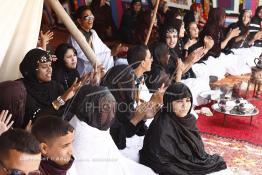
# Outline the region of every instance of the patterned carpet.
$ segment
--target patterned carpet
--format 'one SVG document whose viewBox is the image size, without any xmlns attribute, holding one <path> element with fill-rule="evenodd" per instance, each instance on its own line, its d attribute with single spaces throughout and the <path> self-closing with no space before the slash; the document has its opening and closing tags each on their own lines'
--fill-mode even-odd
<svg viewBox="0 0 262 175">
<path fill-rule="evenodd" d="M 205 149 L 208 153 L 213 154 L 217 153 L 218 154 L 224 157 L 225 161 L 227 162 L 227 166 L 237 175 L 261 175 L 262 173 L 262 146 L 257 146 L 246 142 L 234 140 L 233 139 L 225 138 L 220 137 L 208 134 L 202 134 L 203 141 L 205 145 Z"/>
</svg>

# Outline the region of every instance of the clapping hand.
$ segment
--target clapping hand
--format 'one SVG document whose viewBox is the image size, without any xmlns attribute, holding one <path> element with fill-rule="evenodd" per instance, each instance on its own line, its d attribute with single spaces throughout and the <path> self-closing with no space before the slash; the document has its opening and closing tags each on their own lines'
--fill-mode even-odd
<svg viewBox="0 0 262 175">
<path fill-rule="evenodd" d="M 97 65 L 96 63 L 93 70 L 90 74 L 90 84 L 96 86 L 100 85 L 101 80 L 104 76 L 106 72 L 105 69 L 102 64 L 98 66 Z"/>
<path fill-rule="evenodd" d="M 61 97 L 65 102 L 72 98 L 75 94 L 78 89 L 83 85 L 81 79 L 79 82 L 77 77 L 74 82 L 66 91 Z"/>
<path fill-rule="evenodd" d="M 162 84 L 160 88 L 158 88 L 158 90 L 151 96 L 150 101 L 151 102 L 155 103 L 153 104 L 158 104 L 162 105 L 163 103 L 163 96 L 167 88 L 166 86 L 165 88 L 165 84 Z"/>
<path fill-rule="evenodd" d="M 153 118 L 158 111 L 161 107 L 163 104 L 163 97 L 165 92 L 168 87 L 165 87 L 165 84 L 162 84 L 162 85 L 152 96 L 149 102 L 150 104 L 150 105 L 146 114 L 144 118 L 145 119 Z"/>
<path fill-rule="evenodd" d="M 150 100 L 151 101 L 141 103 L 141 104 L 136 107 L 136 109 L 135 113 L 133 117 L 130 121 L 135 125 L 141 121 L 141 120 L 145 119 L 149 119 L 154 117 L 156 113 L 161 107 L 161 106 L 163 103 L 163 95 L 165 91 L 167 88 L 163 83 L 162 85 L 152 96 Z"/>
<path fill-rule="evenodd" d="M 124 46 L 120 43 L 118 44 L 114 47 L 112 49 L 111 54 L 112 56 L 116 56 L 120 53 L 125 52 L 127 52 L 128 48 L 129 47 Z"/>
<path fill-rule="evenodd" d="M 9 114 L 8 116 L 9 111 L 7 110 L 2 110 L 0 114 L 0 135 L 5 132 L 13 125 L 14 121 L 10 121 L 12 116 L 12 114 Z"/>
<path fill-rule="evenodd" d="M 230 38 L 235 38 L 233 37 L 239 36 L 240 32 L 241 32 L 239 28 L 233 28 L 235 29 L 230 29 L 229 33 L 228 34 L 229 39 Z"/>
<path fill-rule="evenodd" d="M 205 54 L 204 51 L 205 50 L 204 47 L 200 47 L 198 48 L 191 53 L 188 57 L 188 59 L 194 63 L 200 60 L 204 55 Z"/>
</svg>

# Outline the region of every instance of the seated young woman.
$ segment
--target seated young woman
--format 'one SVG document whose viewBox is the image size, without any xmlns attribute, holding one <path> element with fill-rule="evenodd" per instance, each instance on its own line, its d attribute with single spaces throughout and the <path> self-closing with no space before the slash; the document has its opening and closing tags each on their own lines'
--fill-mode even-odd
<svg viewBox="0 0 262 175">
<path fill-rule="evenodd" d="M 167 86 L 168 86 L 170 82 L 168 82 L 172 79 L 171 76 L 173 75 L 174 69 L 170 63 L 170 56 L 168 46 L 164 43 L 161 42 L 158 42 L 151 44 L 149 47 L 151 54 L 153 57 L 153 62 L 151 66 L 151 70 L 150 71 L 145 73 L 145 81 L 146 85 L 150 92 L 153 92 L 157 90 L 163 83 Z"/>
<path fill-rule="evenodd" d="M 142 1 L 140 0 L 132 0 L 130 7 L 124 11 L 121 21 L 119 31 L 120 36 L 122 41 L 126 43 L 132 43 L 134 42 L 135 32 L 135 27 L 138 19 L 139 13 L 140 15 L 142 11 L 143 13 L 142 5 Z"/>
<path fill-rule="evenodd" d="M 169 26 L 173 26 L 176 30 L 178 34 L 177 35 L 178 38 L 176 43 L 175 44 L 174 50 L 175 50 L 179 58 L 180 58 L 184 61 L 188 59 L 189 53 L 188 51 L 189 47 L 196 43 L 196 41 L 195 40 L 189 41 L 188 38 L 190 38 L 190 34 L 188 37 L 186 34 L 186 30 L 184 22 L 180 19 L 175 19 L 169 24 L 166 25 Z M 191 53 L 196 50 L 200 47 L 205 46 L 202 50 L 203 51 L 203 55 L 202 56 L 206 54 L 209 50 L 212 45 L 212 42 L 210 41 L 211 46 L 209 46 L 205 45 L 206 43 L 198 45 L 192 49 L 190 53 Z M 192 28 L 192 32 L 194 30 L 193 34 L 195 39 L 198 37 L 198 31 L 199 33 L 197 26 Z M 206 36 L 205 39 L 206 41 Z"/>
<path fill-rule="evenodd" d="M 53 66 L 52 76 L 53 80 L 54 80 L 58 82 L 62 85 L 65 90 L 69 88 L 74 82 L 76 78 L 80 78 L 80 76 L 77 70 L 77 64 L 78 66 L 77 57 L 77 53 L 74 47 L 73 48 L 70 44 L 64 43 L 62 44 L 60 44 L 56 49 L 55 54 L 57 58 L 57 59 Z"/>
<path fill-rule="evenodd" d="M 235 49 L 233 55 L 230 50 L 225 49 L 231 39 L 238 36 L 240 32 L 239 28 L 235 28 L 229 31 L 225 37 L 224 32 L 224 27 L 223 29 L 225 18 L 225 13 L 223 9 L 219 8 L 210 9 L 208 21 L 203 31 L 200 34 L 200 41 L 203 43 L 206 37 L 211 37 L 214 43 L 212 47 L 202 59 L 201 57 L 201 62 L 205 64 L 193 64 L 192 68 L 197 77 L 204 77 L 215 76 L 219 79 L 223 79 L 226 74 L 237 75 L 245 74 L 251 72 L 251 67 L 254 65 L 253 60 L 256 56 L 256 53 L 260 51 L 261 54 L 260 48 L 256 50 L 258 51 L 254 51 L 248 48 L 240 49 Z M 217 69 L 213 68 L 217 67 Z"/>
<path fill-rule="evenodd" d="M 180 19 L 174 19 L 172 22 L 171 20 L 169 24 L 166 25 L 170 25 L 172 26 L 176 29 L 177 33 L 177 38 L 178 38 L 176 43 L 175 48 L 174 48 L 179 58 L 183 59 L 184 61 L 184 59 L 186 55 L 185 56 L 184 44 L 185 44 L 183 39 L 185 35 L 185 27 L 184 22 Z"/>
<path fill-rule="evenodd" d="M 196 119 L 190 114 L 190 110 L 192 107 L 192 95 L 188 87 L 182 83 L 172 83 L 168 88 L 164 95 L 164 105 L 160 111 L 157 114 L 155 118 L 152 122 L 144 139 L 143 147 L 140 151 L 140 162 L 145 165 L 153 169 L 157 173 L 161 175 L 172 175 L 177 174 L 182 175 L 195 174 L 202 175 L 226 169 L 226 164 L 222 157 L 216 154 L 212 155 L 206 153 L 203 142 L 196 124 Z"/>
<path fill-rule="evenodd" d="M 87 85 L 84 85 L 79 91 L 72 103 L 71 110 L 74 116 L 69 123 L 74 127 L 74 131 L 73 154 L 76 160 L 82 160 L 74 162 L 76 169 L 79 175 L 86 175 L 87 172 L 93 175 L 99 175 L 103 174 L 112 175 L 119 174 L 117 175 L 134 174 L 145 174 L 149 175 L 154 174 L 152 170 L 146 167 L 128 159 L 123 156 L 118 149 L 109 133 L 109 129 L 114 122 L 117 109 L 117 102 L 107 87 Z"/>
<path fill-rule="evenodd" d="M 222 51 L 226 46 L 231 39 L 239 35 L 240 31 L 239 28 L 233 28 L 235 29 L 229 31 L 225 37 L 224 33 L 225 11 L 221 8 L 215 8 L 211 9 L 208 16 L 208 20 L 204 28 L 200 34 L 200 40 L 203 44 L 205 36 L 209 36 L 213 39 L 214 43 L 213 47 L 209 50 L 207 54 L 201 59 L 203 60 L 207 60 L 209 56 L 218 57 L 219 57 Z"/>
<path fill-rule="evenodd" d="M 211 49 L 214 43 L 213 39 L 211 37 L 207 36 L 205 36 L 203 43 L 199 40 L 199 29 L 196 22 L 193 21 L 188 24 L 185 29 L 186 29 L 186 33 L 187 33 L 184 37 L 185 45 L 184 43 L 184 48 L 185 56 L 187 56 L 192 53 L 192 52 L 198 48 L 203 46 L 205 48 L 204 53 L 204 55 Z"/>
<path fill-rule="evenodd" d="M 177 51 L 178 46 L 178 40 L 179 36 L 175 26 L 171 25 L 166 25 L 161 31 L 163 32 L 159 35 L 161 36 L 161 41 L 165 42 L 167 45 L 169 49 L 170 57 L 170 63 L 176 71 L 177 65 L 178 60 L 179 62 L 184 65 L 179 67 L 183 69 L 181 73 L 182 73 L 181 78 L 184 79 L 191 78 L 195 78 L 194 72 L 191 70 L 190 69 L 193 64 L 198 61 L 208 48 L 201 48 L 203 47 L 198 48 L 193 52 L 185 57 L 182 53 L 183 52 Z"/>
<path fill-rule="evenodd" d="M 102 85 L 108 87 L 115 98 L 117 103 L 117 107 L 115 120 L 113 124 L 110 129 L 110 133 L 115 143 L 119 149 L 124 149 L 126 146 L 126 138 L 135 135 L 142 136 L 146 134 L 147 128 L 145 124 L 146 119 L 153 118 L 155 113 L 152 113 L 151 108 L 158 105 L 158 103 L 161 103 L 161 100 L 156 99 L 154 103 L 155 95 L 152 96 L 149 102 L 145 102 L 135 107 L 135 93 L 137 92 L 137 88 L 135 86 L 135 77 L 133 69 L 127 65 L 118 65 L 109 70 L 102 81 Z M 140 110 L 144 108 L 146 110 Z"/>
<path fill-rule="evenodd" d="M 24 126 L 31 120 L 35 118 L 39 113 L 45 113 L 62 114 L 64 109 L 62 106 L 69 100 L 73 97 L 76 91 L 81 85 L 81 81 L 77 82 L 76 80 L 70 87 L 70 88 L 65 91 L 61 85 L 55 81 L 52 81 L 52 62 L 50 56 L 46 51 L 39 49 L 32 49 L 26 54 L 24 58 L 20 64 L 20 71 L 23 76 L 23 82 L 25 86 L 27 93 L 25 109 L 25 115 L 23 123 Z"/>
<path fill-rule="evenodd" d="M 175 50 L 176 45 L 178 40 L 177 31 L 174 26 L 165 26 L 160 36 L 161 36 L 162 41 L 164 41 L 167 45 L 169 49 L 170 57 L 170 62 L 169 64 L 174 71 L 173 74 L 174 75 L 170 78 L 178 82 L 182 81 L 188 85 L 193 93 L 194 101 L 195 101 L 195 105 L 198 105 L 203 103 L 203 101 L 198 100 L 197 101 L 199 92 L 205 91 L 206 90 L 210 90 L 208 79 L 200 77 L 201 78 L 196 78 L 195 74 L 191 68 L 194 63 L 195 63 L 200 60 L 200 59 L 207 51 L 210 46 L 208 47 L 203 48 L 203 47 L 198 48 L 190 53 L 187 57 L 182 60 L 182 59 L 178 57 L 177 53 Z"/>
<path fill-rule="evenodd" d="M 234 48 L 249 47 L 248 40 L 249 30 L 249 26 L 251 19 L 252 15 L 252 11 L 250 10 L 245 9 L 241 10 L 238 20 L 236 23 L 233 23 L 228 26 L 228 31 L 232 30 L 235 28 L 239 28 L 240 32 L 239 36 L 233 38 L 229 43 L 227 47 L 231 48 L 229 49 Z"/>
</svg>

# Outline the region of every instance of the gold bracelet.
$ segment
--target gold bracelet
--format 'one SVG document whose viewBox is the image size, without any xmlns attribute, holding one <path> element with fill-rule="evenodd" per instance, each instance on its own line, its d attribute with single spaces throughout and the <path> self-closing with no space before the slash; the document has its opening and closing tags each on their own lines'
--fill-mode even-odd
<svg viewBox="0 0 262 175">
<path fill-rule="evenodd" d="M 56 105 L 56 104 L 53 100 L 52 105 L 55 110 L 58 110 L 60 106 Z"/>
</svg>

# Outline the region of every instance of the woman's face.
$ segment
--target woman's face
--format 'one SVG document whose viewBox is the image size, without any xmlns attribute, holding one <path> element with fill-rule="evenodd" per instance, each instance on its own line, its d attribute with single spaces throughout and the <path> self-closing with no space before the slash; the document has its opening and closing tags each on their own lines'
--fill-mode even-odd
<svg viewBox="0 0 262 175">
<path fill-rule="evenodd" d="M 246 11 L 245 13 L 244 11 L 244 14 L 242 18 L 242 20 L 244 25 L 247 26 L 251 20 L 251 15 L 250 11 Z"/>
<path fill-rule="evenodd" d="M 191 23 L 189 26 L 189 30 L 190 38 L 193 39 L 197 39 L 199 34 L 199 30 L 196 23 Z"/>
<path fill-rule="evenodd" d="M 83 29 L 88 30 L 92 29 L 94 20 L 94 17 L 91 11 L 89 10 L 85 10 L 82 14 L 80 19 L 78 19 L 78 21 L 80 25 Z"/>
<path fill-rule="evenodd" d="M 141 2 L 137 2 L 133 4 L 133 9 L 135 12 L 139 12 L 141 10 L 142 6 Z"/>
<path fill-rule="evenodd" d="M 176 116 L 180 117 L 184 117 L 188 114 L 191 107 L 191 100 L 188 96 L 187 98 L 180 99 L 178 100 L 172 101 L 172 108 L 173 112 L 177 115 Z"/>
<path fill-rule="evenodd" d="M 73 49 L 68 49 L 65 54 L 64 57 L 64 62 L 66 67 L 70 69 L 76 69 L 77 63 L 77 57 Z"/>
<path fill-rule="evenodd" d="M 41 82 L 49 82 L 51 81 L 52 71 L 52 62 L 47 62 L 45 63 L 39 63 L 37 68 L 36 71 L 36 76 L 38 81 Z"/>
<path fill-rule="evenodd" d="M 178 38 L 177 37 L 177 33 L 175 32 L 168 32 L 166 35 L 166 44 L 167 44 L 169 48 L 175 48 L 175 47 L 177 43 Z"/>
</svg>

